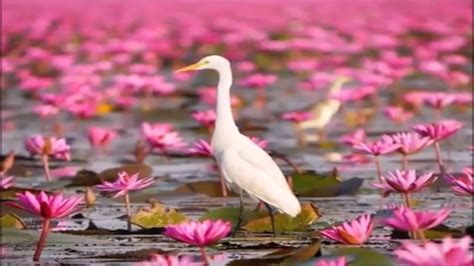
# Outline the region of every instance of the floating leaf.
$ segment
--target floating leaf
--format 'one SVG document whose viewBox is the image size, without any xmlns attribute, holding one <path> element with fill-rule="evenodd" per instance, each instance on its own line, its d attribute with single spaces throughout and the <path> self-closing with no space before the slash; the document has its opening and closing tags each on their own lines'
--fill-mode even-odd
<svg viewBox="0 0 474 266">
<path fill-rule="evenodd" d="M 85 186 L 94 186 L 99 184 L 102 183 L 101 179 L 100 179 L 98 174 L 96 172 L 88 170 L 81 170 L 76 173 L 75 177 L 71 179 L 71 183 L 67 185 L 68 187 Z"/>
<path fill-rule="evenodd" d="M 345 256 L 351 261 L 350 266 L 364 266 L 371 265 L 386 266 L 390 266 L 395 265 L 391 258 L 387 255 L 378 252 L 372 249 L 366 248 L 360 248 L 353 247 L 349 248 L 342 248 L 335 251 L 332 255 Z"/>
<path fill-rule="evenodd" d="M 133 224 L 137 225 L 143 228 L 161 228 L 171 224 L 177 224 L 183 222 L 187 220 L 187 218 L 184 214 L 180 213 L 173 209 L 168 209 L 164 206 L 160 204 L 153 204 L 151 208 L 144 208 L 134 215 L 133 215 L 131 220 Z"/>
<path fill-rule="evenodd" d="M 216 181 L 196 181 L 198 182 L 188 183 L 184 184 L 175 189 L 174 192 L 179 193 L 195 193 L 202 194 L 206 195 L 210 197 L 222 197 L 221 188 L 220 182 Z M 228 195 L 233 196 L 237 196 L 231 192 L 228 192 Z"/>
<path fill-rule="evenodd" d="M 293 189 L 295 193 L 301 196 L 322 197 L 328 197 L 346 195 L 355 195 L 363 183 L 362 179 L 356 177 L 343 181 L 340 180 L 337 174 L 333 173 L 320 174 L 313 171 L 306 171 L 299 173 L 295 172 L 290 175 L 293 177 Z"/>
<path fill-rule="evenodd" d="M 303 203 L 301 213 L 294 218 L 282 213 L 274 213 L 276 231 L 280 232 L 285 231 L 291 231 L 304 230 L 311 224 L 321 216 L 317 208 L 312 203 Z M 272 230 L 271 223 L 271 219 L 267 211 L 268 210 L 244 210 L 244 224 L 242 228 L 251 232 L 268 232 Z M 229 221 L 235 226 L 237 224 L 239 213 L 239 208 L 235 208 L 225 207 L 227 208 L 222 208 L 211 210 L 204 214 L 200 219 L 201 220 L 209 219 L 214 220 L 221 219 Z"/>
<path fill-rule="evenodd" d="M 288 248 L 281 249 L 266 255 L 260 258 L 247 259 L 235 260 L 226 265 L 233 266 L 261 265 L 299 265 L 309 260 L 313 257 L 320 255 L 321 242 L 318 240 L 314 240 L 310 245 L 297 248 L 288 249 Z"/>
<path fill-rule="evenodd" d="M 305 203 L 301 205 L 302 210 L 297 216 L 293 218 L 286 214 L 280 213 L 274 214 L 275 226 L 275 230 L 280 232 L 291 231 L 304 230 L 321 216 L 318 209 L 311 203 Z M 272 232 L 271 218 L 268 214 L 266 217 L 253 219 L 248 221 L 243 227 L 245 229 L 252 232 Z"/>
<path fill-rule="evenodd" d="M 451 236 L 452 237 L 461 237 L 465 235 L 466 234 L 465 230 L 458 229 L 456 228 L 452 228 L 442 224 L 432 228 L 424 231 L 424 236 L 425 234 L 426 239 L 442 239 L 442 238 Z M 391 238 L 394 239 L 409 239 L 409 234 L 405 231 L 400 231 L 396 229 L 392 230 Z"/>
<path fill-rule="evenodd" d="M 1 228 L 2 243 L 7 243 L 11 245 L 16 244 L 20 244 L 24 245 L 33 244 L 37 243 L 38 239 L 39 239 L 40 231 L 34 230 L 22 230 L 11 228 L 5 228 Z M 86 237 L 52 232 L 48 234 L 48 237 L 45 243 L 54 245 L 69 244 L 85 243 L 92 244 L 104 244 L 109 242 L 106 240 L 102 240 L 94 238 L 90 236 Z"/>
<path fill-rule="evenodd" d="M 23 229 L 27 227 L 25 225 L 21 218 L 15 214 L 7 214 L 5 215 L 4 215 L 0 218 L 1 222 L 1 228 L 10 228 Z"/>
<path fill-rule="evenodd" d="M 124 165 L 119 167 L 107 169 L 98 174 L 99 178 L 104 181 L 114 181 L 118 178 L 118 174 L 121 172 L 125 172 L 130 175 L 134 174 L 139 173 L 139 177 L 142 178 L 150 177 L 152 173 L 152 168 L 146 164 L 136 163 L 137 164 L 132 164 Z"/>
</svg>

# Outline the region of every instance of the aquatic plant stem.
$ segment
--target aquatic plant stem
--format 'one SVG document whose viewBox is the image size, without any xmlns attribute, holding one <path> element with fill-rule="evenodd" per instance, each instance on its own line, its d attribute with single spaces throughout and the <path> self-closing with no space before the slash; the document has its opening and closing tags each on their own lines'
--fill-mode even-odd
<svg viewBox="0 0 474 266">
<path fill-rule="evenodd" d="M 127 219 L 127 230 L 130 231 L 131 231 L 131 217 L 130 204 L 129 193 L 125 194 L 126 213 Z"/>
<path fill-rule="evenodd" d="M 411 208 L 411 201 L 409 193 L 402 193 L 402 195 L 405 205 L 407 208 Z"/>
<path fill-rule="evenodd" d="M 403 154 L 402 157 L 402 170 L 405 170 L 405 172 L 408 168 L 408 156 L 405 154 Z"/>
<path fill-rule="evenodd" d="M 38 241 L 36 249 L 33 257 L 33 261 L 37 262 L 40 258 L 46 239 L 50 229 L 50 219 L 44 219 L 43 221 L 43 225 L 40 237 Z"/>
<path fill-rule="evenodd" d="M 443 174 L 444 172 L 444 165 L 441 154 L 441 150 L 440 147 L 439 142 L 435 142 L 435 146 L 437 162 L 439 167 L 440 174 Z"/>
<path fill-rule="evenodd" d="M 426 237 L 424 233 L 424 230 L 418 230 L 417 232 L 416 230 L 416 235 L 417 235 L 420 240 L 421 238 L 422 243 L 425 244 L 427 243 Z"/>
<path fill-rule="evenodd" d="M 206 252 L 204 247 L 202 246 L 199 247 L 201 253 L 202 259 L 203 257 L 204 264 L 205 266 L 209 266 L 210 265 L 209 258 Z"/>
<path fill-rule="evenodd" d="M 378 157 L 379 156 L 374 156 L 374 161 L 376 166 L 377 176 L 380 183 L 382 183 L 382 177 L 381 168 L 380 161 Z"/>
<path fill-rule="evenodd" d="M 48 182 L 51 181 L 51 178 L 49 166 L 49 156 L 47 155 L 42 155 L 41 158 L 43 166 L 46 179 Z"/>
</svg>

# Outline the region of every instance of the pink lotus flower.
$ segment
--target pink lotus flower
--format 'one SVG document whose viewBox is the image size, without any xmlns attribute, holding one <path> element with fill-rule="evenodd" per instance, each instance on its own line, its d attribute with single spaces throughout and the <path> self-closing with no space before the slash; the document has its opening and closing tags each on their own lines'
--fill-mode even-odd
<svg viewBox="0 0 474 266">
<path fill-rule="evenodd" d="M 35 215 L 43 218 L 43 227 L 33 258 L 34 261 L 39 261 L 40 256 L 49 231 L 50 231 L 50 220 L 53 219 L 65 217 L 79 210 L 78 205 L 82 202 L 82 197 L 75 197 L 65 198 L 62 194 L 48 195 L 43 191 L 36 195 L 35 195 L 26 190 L 26 192 L 17 194 L 17 202 L 13 203 L 8 203 L 10 206 L 21 209 Z"/>
<path fill-rule="evenodd" d="M 430 93 L 425 96 L 424 103 L 433 108 L 440 110 L 450 105 L 456 101 L 456 96 L 453 94 L 449 94 L 441 92 L 437 92 L 439 93 Z"/>
<path fill-rule="evenodd" d="M 360 245 L 366 242 L 369 238 L 373 230 L 374 224 L 373 220 L 371 215 L 366 214 L 347 222 L 345 222 L 340 225 L 325 229 L 320 232 L 324 237 L 337 241 L 344 244 L 353 245 Z"/>
<path fill-rule="evenodd" d="M 152 254 L 148 260 L 133 264 L 136 266 L 198 266 L 202 265 L 202 264 L 194 262 L 193 261 L 191 257 L 185 256 L 179 256 L 181 257 L 170 255 Z"/>
<path fill-rule="evenodd" d="M 70 160 L 70 146 L 66 144 L 65 139 L 52 137 L 47 137 L 36 135 L 37 136 L 30 137 L 25 140 L 25 147 L 27 151 L 29 151 L 32 156 L 37 154 L 41 156 L 41 159 L 43 164 L 46 180 L 49 181 L 51 180 L 51 176 L 49 168 L 49 156 L 52 156 L 57 159 Z"/>
<path fill-rule="evenodd" d="M 323 260 L 321 259 L 316 262 L 315 266 L 344 266 L 348 265 L 348 263 L 345 257 L 343 256 L 341 257 L 340 257 L 332 259 L 327 259 Z"/>
<path fill-rule="evenodd" d="M 202 111 L 197 111 L 192 113 L 192 118 L 200 124 L 208 128 L 212 128 L 214 125 L 217 116 L 215 111 L 211 109 L 212 110 Z"/>
<path fill-rule="evenodd" d="M 413 232 L 417 232 L 432 228 L 440 224 L 445 221 L 452 211 L 447 209 L 442 209 L 438 211 L 414 211 L 407 207 L 403 206 L 399 206 L 399 207 L 392 210 L 392 216 L 383 220 L 384 224 L 399 230 Z"/>
<path fill-rule="evenodd" d="M 34 107 L 33 112 L 40 116 L 42 118 L 44 118 L 56 115 L 59 113 L 59 109 L 56 107 L 52 105 L 45 104 L 43 105 L 38 105 Z"/>
<path fill-rule="evenodd" d="M 154 183 L 153 178 L 139 178 L 139 173 L 130 176 L 126 172 L 122 172 L 118 174 L 118 178 L 116 181 L 112 182 L 105 181 L 101 184 L 96 186 L 100 191 L 108 193 L 114 193 L 113 198 L 125 196 L 125 200 L 127 220 L 127 227 L 128 231 L 131 231 L 131 216 L 130 205 L 129 192 L 139 191 L 148 187 Z"/>
<path fill-rule="evenodd" d="M 352 146 L 355 151 L 355 153 L 368 154 L 373 156 L 375 165 L 376 166 L 377 176 L 381 182 L 382 172 L 380 162 L 378 156 L 391 153 L 395 151 L 400 148 L 400 144 L 394 142 L 392 138 L 384 134 L 379 140 L 372 142 L 362 142 L 355 144 Z"/>
<path fill-rule="evenodd" d="M 431 145 L 434 142 L 428 137 L 422 137 L 416 133 L 412 133 L 404 132 L 402 133 L 397 133 L 391 136 L 395 143 L 398 143 L 400 146 L 397 151 L 402 154 L 402 165 L 405 171 L 408 167 L 408 155 L 414 154 L 418 152 L 427 146 Z"/>
<path fill-rule="evenodd" d="M 201 222 L 197 222 L 193 221 L 174 225 L 167 226 L 164 234 L 169 237 L 177 241 L 186 243 L 192 245 L 198 246 L 200 248 L 203 258 L 209 266 L 208 258 L 205 251 L 204 247 L 215 244 L 217 242 L 221 239 L 227 236 L 231 229 L 231 223 L 227 221 L 219 220 L 214 221 L 210 220 L 206 220 Z"/>
<path fill-rule="evenodd" d="M 46 156 L 52 156 L 57 159 L 70 160 L 70 146 L 66 144 L 66 140 L 62 138 L 48 137 L 41 136 L 39 135 L 26 138 L 25 143 L 25 149 L 29 152 L 31 156 L 37 155 Z"/>
<path fill-rule="evenodd" d="M 30 213 L 41 217 L 45 219 L 63 218 L 78 210 L 77 206 L 81 203 L 83 197 L 74 197 L 66 198 L 61 194 L 52 195 L 48 195 L 43 191 L 36 195 L 35 195 L 28 191 L 23 192 L 25 193 L 18 193 L 17 196 L 18 203 L 10 203 L 11 206 L 21 209 Z"/>
<path fill-rule="evenodd" d="M 396 150 L 400 148 L 400 144 L 396 143 L 395 142 L 390 136 L 386 135 L 383 135 L 379 140 L 372 142 L 361 142 L 354 145 L 353 146 L 356 152 L 376 156 L 388 154 L 395 152 Z"/>
<path fill-rule="evenodd" d="M 5 177 L 1 176 L 0 181 L 0 190 L 5 190 L 9 188 L 14 185 L 13 178 L 15 177 L 11 176 Z"/>
<path fill-rule="evenodd" d="M 382 182 L 374 183 L 373 186 L 382 190 L 385 197 L 390 193 L 394 192 L 403 193 L 411 193 L 419 191 L 433 183 L 437 178 L 433 173 L 428 173 L 423 175 L 417 176 L 415 170 L 396 170 L 393 172 L 388 172 L 389 176 L 382 176 Z"/>
<path fill-rule="evenodd" d="M 351 133 L 345 135 L 340 138 L 340 142 L 347 145 L 352 146 L 356 144 L 362 143 L 366 141 L 366 137 L 367 137 L 366 133 L 364 129 L 359 129 Z"/>
<path fill-rule="evenodd" d="M 189 148 L 187 150 L 188 153 L 194 156 L 198 156 L 211 157 L 213 154 L 213 150 L 209 142 L 201 139 L 192 144 L 193 145 Z"/>
<path fill-rule="evenodd" d="M 174 131 L 173 127 L 169 124 L 154 124 L 152 125 L 148 123 L 142 123 L 142 133 L 145 139 L 152 149 L 158 149 L 161 153 L 165 152 L 170 149 L 182 148 L 185 144 L 178 132 Z"/>
<path fill-rule="evenodd" d="M 406 111 L 402 108 L 397 106 L 388 106 L 386 107 L 385 107 L 383 112 L 385 116 L 394 122 L 400 124 L 404 123 L 412 118 L 414 115 L 412 112 Z"/>
<path fill-rule="evenodd" d="M 258 137 L 253 136 L 249 138 L 251 139 L 250 140 L 260 147 L 260 148 L 265 149 L 268 147 L 268 142 L 267 140 L 258 138 Z"/>
<path fill-rule="evenodd" d="M 407 241 L 403 242 L 401 248 L 394 251 L 399 263 L 409 266 L 424 266 L 428 265 L 445 266 L 470 266 L 474 263 L 470 249 L 471 238 L 467 235 L 461 239 L 455 240 L 450 237 L 444 238 L 440 244 L 434 243 L 432 242 L 420 245 Z"/>
<path fill-rule="evenodd" d="M 130 192 L 138 191 L 150 186 L 154 182 L 153 178 L 140 178 L 138 173 L 130 176 L 126 172 L 122 172 L 118 174 L 118 179 L 114 182 L 109 182 L 105 181 L 101 184 L 96 186 L 100 191 L 112 193 L 117 193 L 112 197 L 115 198 L 127 195 Z"/>
<path fill-rule="evenodd" d="M 447 175 L 446 177 L 448 181 L 451 185 L 451 189 L 453 190 L 456 195 L 463 196 L 473 196 L 474 194 L 474 185 L 473 181 L 472 168 L 469 168 L 464 171 L 462 175 L 458 177 L 456 177 L 452 175 Z"/>
<path fill-rule="evenodd" d="M 444 173 L 444 165 L 441 154 L 441 150 L 439 142 L 448 138 L 457 132 L 463 125 L 462 123 L 455 120 L 442 120 L 436 123 L 422 124 L 413 126 L 412 129 L 423 137 L 427 137 L 431 138 L 434 142 L 436 154 L 437 162 L 441 173 Z"/>
<path fill-rule="evenodd" d="M 431 139 L 428 137 L 421 137 L 419 134 L 407 132 L 402 132 L 404 133 L 397 133 L 390 136 L 394 140 L 394 144 L 395 142 L 401 146 L 396 150 L 399 152 L 405 155 L 409 155 L 414 154 L 420 151 L 420 150 L 433 143 Z"/>
<path fill-rule="evenodd" d="M 90 145 L 94 147 L 104 147 L 108 145 L 111 141 L 117 137 L 117 132 L 114 130 L 105 128 L 93 127 L 89 127 L 87 131 L 87 134 Z"/>
<path fill-rule="evenodd" d="M 311 119 L 313 115 L 311 112 L 303 111 L 299 111 L 301 112 L 287 112 L 285 113 L 280 117 L 284 120 L 286 120 L 298 123 L 304 121 Z"/>
<path fill-rule="evenodd" d="M 240 85 L 244 87 L 251 88 L 261 89 L 272 84 L 277 80 L 277 76 L 275 75 L 268 75 L 259 73 L 248 76 L 240 82 Z"/>
<path fill-rule="evenodd" d="M 424 137 L 428 137 L 437 142 L 444 140 L 448 138 L 457 132 L 463 125 L 462 123 L 455 120 L 443 120 L 433 123 L 425 124 L 421 124 L 413 126 L 412 129 L 419 134 Z"/>
</svg>

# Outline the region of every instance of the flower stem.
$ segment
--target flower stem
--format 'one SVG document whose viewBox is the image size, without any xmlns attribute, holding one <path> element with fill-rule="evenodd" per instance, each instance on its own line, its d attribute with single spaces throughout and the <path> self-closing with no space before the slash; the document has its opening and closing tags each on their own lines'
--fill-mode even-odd
<svg viewBox="0 0 474 266">
<path fill-rule="evenodd" d="M 33 257 L 33 261 L 37 262 L 40 258 L 48 233 L 49 233 L 50 221 L 49 219 L 44 219 L 43 224 L 43 226 L 40 237 L 38 241 L 36 249 Z"/>
<path fill-rule="evenodd" d="M 416 233 L 421 240 L 423 244 L 426 244 L 427 242 L 424 232 L 424 230 L 419 230 L 417 231 L 416 232 Z"/>
<path fill-rule="evenodd" d="M 409 193 L 403 193 L 402 195 L 405 205 L 407 208 L 411 208 L 411 201 Z"/>
<path fill-rule="evenodd" d="M 382 177 L 380 161 L 378 157 L 379 156 L 374 156 L 374 161 L 376 166 L 377 176 L 380 183 L 382 183 Z"/>
<path fill-rule="evenodd" d="M 130 200 L 128 192 L 127 194 L 125 194 L 126 213 L 127 219 L 127 230 L 130 231 L 131 231 L 131 217 L 130 204 Z"/>
<path fill-rule="evenodd" d="M 440 147 L 439 142 L 435 142 L 435 146 L 437 161 L 439 167 L 440 173 L 441 174 L 445 173 L 444 172 L 444 165 L 441 154 L 441 150 Z"/>
<path fill-rule="evenodd" d="M 209 258 L 206 252 L 204 247 L 203 246 L 199 247 L 200 249 L 200 250 L 204 263 L 205 266 L 206 266 L 210 265 Z"/>
<path fill-rule="evenodd" d="M 42 155 L 41 159 L 42 161 L 43 166 L 46 179 L 48 182 L 51 181 L 51 178 L 49 166 L 49 159 L 48 155 Z"/>
<path fill-rule="evenodd" d="M 402 157 L 402 168 L 403 170 L 407 170 L 408 168 L 408 156 L 405 154 L 403 154 Z"/>
</svg>

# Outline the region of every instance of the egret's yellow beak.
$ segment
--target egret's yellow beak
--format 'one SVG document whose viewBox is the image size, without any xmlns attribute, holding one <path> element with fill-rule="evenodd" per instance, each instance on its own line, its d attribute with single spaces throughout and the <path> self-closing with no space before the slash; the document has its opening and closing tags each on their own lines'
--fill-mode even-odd
<svg viewBox="0 0 474 266">
<path fill-rule="evenodd" d="M 203 66 L 207 64 L 208 63 L 204 61 L 200 61 L 196 63 L 182 68 L 175 71 L 174 73 L 178 73 L 188 71 L 196 70 Z"/>
</svg>

